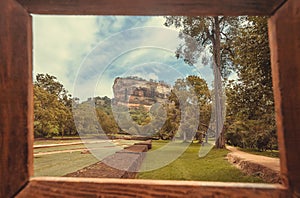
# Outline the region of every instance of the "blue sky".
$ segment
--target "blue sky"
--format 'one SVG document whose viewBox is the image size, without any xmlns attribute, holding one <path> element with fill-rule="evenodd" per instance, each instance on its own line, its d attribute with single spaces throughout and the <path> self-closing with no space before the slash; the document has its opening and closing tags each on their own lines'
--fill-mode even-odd
<svg viewBox="0 0 300 198">
<path fill-rule="evenodd" d="M 179 44 L 182 42 L 178 37 L 178 30 L 164 27 L 164 17 L 102 16 L 57 16 L 33 15 L 34 74 L 38 73 L 47 73 L 56 76 L 71 94 L 82 99 L 89 97 L 106 95 L 112 98 L 112 87 L 115 77 L 121 76 L 131 76 L 135 75 L 147 79 L 162 80 L 170 84 L 174 83 L 177 78 L 182 78 L 191 74 L 198 75 L 206 79 L 208 84 L 211 84 L 212 78 L 212 71 L 209 65 L 202 65 L 201 61 L 196 65 L 192 67 L 187 65 L 181 60 L 176 58 L 174 53 Z"/>
</svg>

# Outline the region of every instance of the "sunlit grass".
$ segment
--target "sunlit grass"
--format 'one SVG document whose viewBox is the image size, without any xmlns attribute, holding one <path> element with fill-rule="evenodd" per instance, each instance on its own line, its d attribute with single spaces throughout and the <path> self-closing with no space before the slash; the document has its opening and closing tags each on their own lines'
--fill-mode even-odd
<svg viewBox="0 0 300 198">
<path fill-rule="evenodd" d="M 62 153 L 55 153 L 43 155 L 36 155 L 34 158 L 34 176 L 62 176 L 72 172 L 74 172 L 99 161 L 91 154 L 83 154 L 79 151 L 71 151 L 75 149 L 86 149 L 87 146 L 91 149 L 96 153 L 101 153 L 101 155 L 105 156 L 111 153 L 114 148 L 113 147 L 123 146 L 127 146 L 141 141 L 125 140 L 115 140 L 112 142 L 103 142 L 101 139 L 100 142 L 90 142 L 86 144 L 57 146 L 42 148 L 38 148 L 34 149 L 34 154 L 44 153 L 58 151 L 62 151 Z M 66 143 L 80 142 L 77 140 L 44 140 L 40 141 L 36 141 L 35 144 L 36 145 L 59 144 Z M 67 150 L 71 150 L 69 151 L 63 152 Z"/>
<path fill-rule="evenodd" d="M 200 145 L 195 143 L 190 145 L 186 151 L 177 159 L 171 163 L 164 167 L 160 168 L 156 170 L 146 172 L 142 172 L 137 175 L 137 178 L 142 179 L 151 179 L 174 180 L 192 180 L 211 181 L 234 182 L 263 182 L 260 178 L 251 176 L 247 176 L 238 169 L 229 163 L 226 158 L 225 158 L 229 151 L 225 149 L 212 149 L 208 154 L 208 155 L 200 159 L 198 156 Z M 155 149 L 162 146 L 163 142 L 153 141 L 153 148 Z M 152 160 L 146 156 L 145 162 Z M 152 162 L 155 163 L 155 161 Z"/>
<path fill-rule="evenodd" d="M 34 158 L 34 176 L 62 176 L 67 174 L 68 173 L 74 172 L 87 166 L 95 163 L 99 160 L 94 157 L 93 155 L 89 154 L 83 154 L 82 155 L 80 151 L 74 151 L 76 152 L 60 153 L 48 155 L 43 155 L 35 157 Z"/>
</svg>

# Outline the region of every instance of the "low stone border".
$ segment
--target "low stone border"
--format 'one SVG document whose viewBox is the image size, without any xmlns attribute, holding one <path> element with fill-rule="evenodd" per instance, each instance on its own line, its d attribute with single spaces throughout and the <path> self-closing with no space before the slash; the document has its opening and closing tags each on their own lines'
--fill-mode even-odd
<svg viewBox="0 0 300 198">
<path fill-rule="evenodd" d="M 147 145 L 148 149 L 150 150 L 152 147 L 152 140 L 147 140 L 145 141 L 136 143 L 133 145 Z"/>
</svg>

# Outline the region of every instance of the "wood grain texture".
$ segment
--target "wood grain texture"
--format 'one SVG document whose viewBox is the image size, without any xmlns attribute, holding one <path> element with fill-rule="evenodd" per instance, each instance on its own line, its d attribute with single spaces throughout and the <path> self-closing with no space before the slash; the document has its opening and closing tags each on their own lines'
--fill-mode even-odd
<svg viewBox="0 0 300 198">
<path fill-rule="evenodd" d="M 300 148 L 299 144 L 300 140 L 300 70 L 300 0 L 289 0 L 269 21 L 269 33 L 271 52 L 272 71 L 275 103 L 276 118 L 280 150 L 281 172 L 283 176 L 285 184 L 289 186 L 289 188 L 295 197 L 300 197 L 300 173 L 299 169 L 300 165 Z"/>
<path fill-rule="evenodd" d="M 32 129 L 33 125 L 32 118 L 32 88 L 31 53 L 32 49 L 31 28 L 31 18 L 23 7 L 14 1 L 10 0 L 1 0 L 0 3 L 0 91 L 1 95 L 0 100 L 0 149 L 1 153 L 0 158 L 0 197 L 11 197 L 17 192 L 27 183 L 32 172 L 32 145 L 33 140 L 32 135 Z"/>
<path fill-rule="evenodd" d="M 30 13 L 41 14 L 61 14 L 106 15 L 191 15 L 189 16 L 196 15 L 270 15 L 286 0 L 18 0 Z"/>
<path fill-rule="evenodd" d="M 18 0 L 23 6 L 19 5 L 13 0 L 0 0 L 0 134 L 0 197 L 10 197 L 15 195 L 22 187 L 26 185 L 32 172 L 32 145 L 33 141 L 32 85 L 31 51 L 32 47 L 31 30 L 31 18 L 24 9 L 31 13 L 42 14 L 74 14 L 163 15 L 270 15 L 282 5 L 285 0 L 148 0 Z M 300 9 L 299 0 L 290 0 L 270 19 L 270 40 L 272 51 L 272 65 L 278 130 L 281 154 L 281 170 L 289 191 L 280 185 L 270 185 L 206 182 L 158 181 L 134 180 L 85 179 L 55 178 L 40 178 L 32 179 L 25 189 L 19 193 L 17 197 L 103 197 L 122 196 L 133 197 L 149 197 L 153 196 L 170 197 L 214 197 L 288 197 L 288 192 L 292 193 L 295 197 L 299 196 L 300 182 L 300 177 L 298 169 L 300 165 L 299 154 L 300 128 L 298 123 L 300 119 L 300 33 Z"/>
<path fill-rule="evenodd" d="M 264 198 L 281 197 L 286 197 L 286 189 L 280 185 L 256 184 L 228 183 L 214 182 L 198 182 L 176 181 L 161 181 L 122 179 L 124 180 L 116 179 L 103 179 L 81 178 L 36 178 L 31 180 L 29 185 L 17 196 L 18 198 L 53 197 L 176 197 L 180 198 L 185 197 L 256 197 Z"/>
</svg>

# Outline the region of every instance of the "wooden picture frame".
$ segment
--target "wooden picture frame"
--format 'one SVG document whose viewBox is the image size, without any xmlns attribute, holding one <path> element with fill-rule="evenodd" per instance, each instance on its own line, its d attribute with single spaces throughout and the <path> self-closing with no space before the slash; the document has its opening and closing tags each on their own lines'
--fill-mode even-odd
<svg viewBox="0 0 300 198">
<path fill-rule="evenodd" d="M 154 196 L 167 197 L 285 197 L 300 197 L 300 145 L 300 23 L 300 0 L 294 0 L 0 0 L 0 133 L 0 197 L 100 197 L 125 196 L 150 197 Z M 283 184 L 256 184 L 186 181 L 133 180 L 107 179 L 61 178 L 44 177 L 40 178 L 30 178 L 33 174 L 33 95 L 32 72 L 32 20 L 30 14 L 109 15 L 229 15 L 233 16 L 242 15 L 266 15 L 271 16 L 269 20 L 269 33 L 271 52 L 272 71 L 278 136 L 280 153 L 281 175 L 283 179 Z"/>
</svg>

